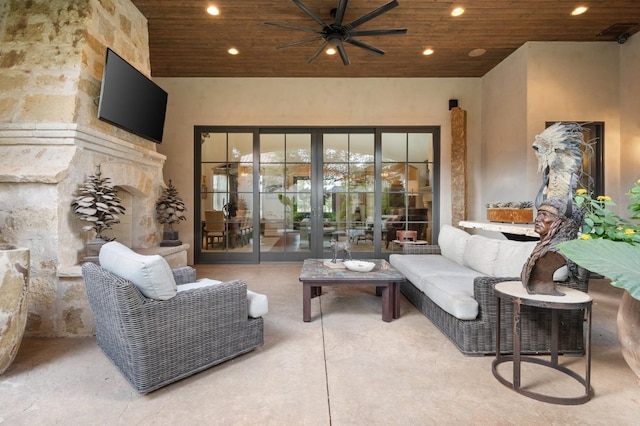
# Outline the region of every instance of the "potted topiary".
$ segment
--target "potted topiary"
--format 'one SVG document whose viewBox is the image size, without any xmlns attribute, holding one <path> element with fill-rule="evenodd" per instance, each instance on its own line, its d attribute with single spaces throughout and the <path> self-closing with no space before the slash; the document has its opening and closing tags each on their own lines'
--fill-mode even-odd
<svg viewBox="0 0 640 426">
<path fill-rule="evenodd" d="M 163 240 L 160 245 L 163 246 L 177 246 L 183 244 L 179 239 L 178 231 L 173 230 L 173 224 L 178 223 L 183 220 L 186 220 L 184 213 L 186 209 L 183 201 L 179 195 L 177 189 L 172 185 L 172 181 L 169 179 L 169 185 L 163 189 L 163 193 L 156 203 L 156 216 L 159 222 L 164 225 L 168 225 L 168 229 L 163 232 Z"/>
<path fill-rule="evenodd" d="M 104 231 L 110 229 L 115 224 L 120 223 L 119 214 L 124 214 L 125 208 L 121 203 L 121 199 L 117 196 L 117 192 L 110 184 L 109 178 L 101 178 L 100 166 L 96 166 L 96 174 L 89 177 L 78 189 L 78 195 L 72 202 L 73 211 L 78 215 L 80 219 L 90 223 L 81 229 L 86 232 L 94 230 L 96 234 L 94 239 L 86 244 L 86 255 L 84 260 L 96 263 L 99 252 L 103 244 L 113 239 L 103 235 Z"/>
</svg>

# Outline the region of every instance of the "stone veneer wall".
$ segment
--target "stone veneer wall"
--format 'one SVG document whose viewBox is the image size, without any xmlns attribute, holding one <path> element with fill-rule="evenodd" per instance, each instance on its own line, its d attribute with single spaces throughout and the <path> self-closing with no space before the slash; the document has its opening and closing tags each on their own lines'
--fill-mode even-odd
<svg viewBox="0 0 640 426">
<path fill-rule="evenodd" d="M 0 242 L 29 248 L 31 252 L 31 272 L 27 334 L 35 336 L 68 336 L 93 334 L 94 328 L 78 264 L 82 257 L 85 242 L 94 237 L 81 231 L 83 224 L 72 213 L 70 203 L 79 185 L 101 165 L 103 177 L 110 177 L 112 185 L 131 194 L 130 242 L 136 247 L 153 247 L 161 240 L 161 229 L 154 217 L 154 206 L 163 185 L 162 169 L 166 157 L 156 152 L 156 145 L 97 119 L 97 107 L 94 101 L 99 94 L 106 47 L 110 47 L 141 71 L 149 75 L 148 31 L 146 19 L 129 0 L 11 0 L 0 4 Z"/>
</svg>

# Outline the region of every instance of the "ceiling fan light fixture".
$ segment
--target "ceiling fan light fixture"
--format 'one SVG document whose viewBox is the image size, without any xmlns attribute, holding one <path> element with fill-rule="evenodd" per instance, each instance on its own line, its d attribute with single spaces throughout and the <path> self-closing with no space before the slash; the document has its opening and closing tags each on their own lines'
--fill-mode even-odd
<svg viewBox="0 0 640 426">
<path fill-rule="evenodd" d="M 456 17 L 458 17 L 464 14 L 465 10 L 463 7 L 457 6 L 459 7 L 455 7 L 451 12 L 451 16 Z"/>
<path fill-rule="evenodd" d="M 589 9 L 585 6 L 578 6 L 580 7 L 576 7 L 571 13 L 572 16 L 577 16 L 582 14 L 586 12 Z"/>
<path fill-rule="evenodd" d="M 338 52 L 337 51 L 334 47 L 330 47 L 326 49 L 325 52 L 328 55 L 334 55 Z"/>
<path fill-rule="evenodd" d="M 371 11 L 348 23 L 343 23 L 348 0 L 338 0 L 338 7 L 331 11 L 333 22 L 327 23 L 312 10 L 303 4 L 301 0 L 291 0 L 295 5 L 314 21 L 322 27 L 317 29 L 273 22 L 265 22 L 266 25 L 316 34 L 312 37 L 288 43 L 277 47 L 279 49 L 317 41 L 323 43 L 306 62 L 310 63 L 323 51 L 330 54 L 338 53 L 345 67 L 350 64 L 345 45 L 349 44 L 377 55 L 385 55 L 384 51 L 359 39 L 363 37 L 390 35 L 403 35 L 407 33 L 407 28 L 371 29 L 360 30 L 360 26 L 398 6 L 398 0 L 391 0 Z"/>
</svg>

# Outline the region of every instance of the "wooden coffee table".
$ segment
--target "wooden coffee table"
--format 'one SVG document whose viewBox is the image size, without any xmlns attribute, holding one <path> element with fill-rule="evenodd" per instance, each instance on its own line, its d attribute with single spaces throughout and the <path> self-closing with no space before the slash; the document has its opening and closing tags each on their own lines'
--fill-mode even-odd
<svg viewBox="0 0 640 426">
<path fill-rule="evenodd" d="M 299 279 L 303 285 L 303 321 L 307 322 L 311 321 L 311 298 L 320 296 L 322 286 L 335 286 L 339 285 L 356 286 L 375 286 L 377 295 L 381 293 L 382 299 L 382 320 L 388 322 L 400 316 L 400 283 L 405 280 L 403 275 L 385 260 L 381 259 L 366 259 L 366 261 L 376 263 L 375 268 L 369 272 L 358 272 L 325 266 L 326 259 L 305 259 Z"/>
</svg>

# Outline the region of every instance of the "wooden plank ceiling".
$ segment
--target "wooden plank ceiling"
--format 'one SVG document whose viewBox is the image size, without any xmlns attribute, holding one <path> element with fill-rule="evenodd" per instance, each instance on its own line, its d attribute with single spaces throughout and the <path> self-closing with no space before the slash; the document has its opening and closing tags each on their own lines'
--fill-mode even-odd
<svg viewBox="0 0 640 426">
<path fill-rule="evenodd" d="M 312 37 L 312 33 L 269 26 L 264 22 L 274 22 L 314 29 L 322 28 L 290 0 L 132 0 L 148 20 L 151 67 L 153 77 L 481 77 L 527 41 L 615 42 L 621 34 L 626 33 L 630 36 L 640 30 L 640 0 L 605 0 L 599 1 L 561 0 L 399 0 L 399 6 L 362 25 L 359 29 L 408 28 L 407 35 L 362 37 L 358 39 L 386 51 L 385 56 L 378 56 L 350 44 L 345 44 L 351 64 L 345 67 L 338 55 L 329 56 L 323 53 L 310 63 L 306 63 L 322 42 L 318 41 L 281 49 L 277 46 Z M 346 10 L 344 23 L 350 22 L 386 3 L 388 0 L 350 0 Z M 337 6 L 338 0 L 301 0 L 309 9 L 323 20 L 332 22 L 329 11 Z M 467 11 L 456 19 L 449 14 L 456 5 L 463 5 Z M 580 16 L 571 16 L 571 11 L 582 3 L 590 9 Z M 218 16 L 208 15 L 205 10 L 211 3 L 221 10 Z M 475 58 L 468 55 L 475 49 L 485 49 L 486 53 Z M 428 46 L 436 52 L 429 57 L 421 54 Z M 237 48 L 240 54 L 233 56 L 226 52 L 231 47 Z"/>
</svg>

